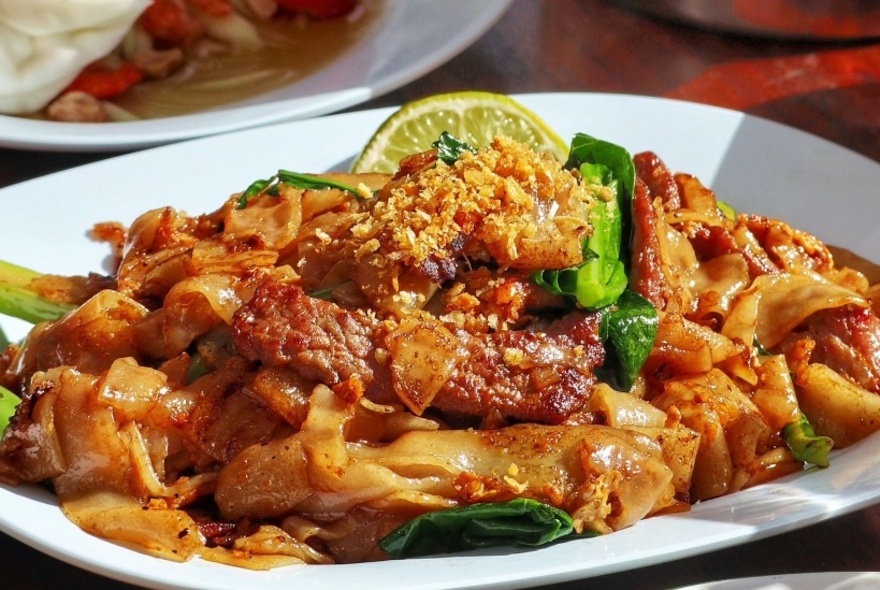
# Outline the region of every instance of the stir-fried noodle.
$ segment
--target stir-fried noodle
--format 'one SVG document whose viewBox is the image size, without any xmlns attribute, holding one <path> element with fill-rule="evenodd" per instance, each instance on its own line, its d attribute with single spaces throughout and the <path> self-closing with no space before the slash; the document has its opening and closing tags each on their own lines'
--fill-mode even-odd
<svg viewBox="0 0 880 590">
<path fill-rule="evenodd" d="M 203 558 L 260 569 L 291 563 L 355 562 L 388 557 L 378 544 L 390 531 L 420 515 L 462 506 L 528 497 L 570 515 L 573 531 L 604 534 L 816 464 L 825 464 L 829 436 L 837 448 L 853 444 L 880 426 L 880 334 L 867 279 L 856 271 L 838 267 L 822 242 L 777 220 L 731 211 L 693 176 L 671 173 L 654 154 L 637 154 L 621 253 L 628 289 L 615 303 L 590 309 L 567 283 L 594 253 L 583 245 L 600 230 L 590 212 L 615 202 L 614 186 L 505 138 L 447 164 L 433 150 L 405 159 L 395 177 L 328 175 L 333 186 L 307 188 L 283 174 L 232 196 L 216 212 L 192 217 L 169 207 L 146 212 L 126 228 L 104 224 L 95 230 L 117 248 L 118 263 L 113 276 L 55 280 L 79 305 L 61 320 L 39 324 L 21 345 L 10 345 L 2 359 L 2 384 L 24 397 L 0 444 L 0 479 L 7 483 L 47 482 L 67 516 L 84 530 L 171 559 Z M 630 380 L 614 374 L 614 366 L 632 359 L 624 339 L 609 348 L 609 315 L 624 309 L 626 297 L 649 308 L 647 357 L 630 364 Z"/>
</svg>

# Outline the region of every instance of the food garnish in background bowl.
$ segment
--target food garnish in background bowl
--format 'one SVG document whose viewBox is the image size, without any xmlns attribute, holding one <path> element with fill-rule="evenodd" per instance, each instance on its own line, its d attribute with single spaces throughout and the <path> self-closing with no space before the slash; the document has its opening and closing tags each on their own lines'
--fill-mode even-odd
<svg viewBox="0 0 880 590">
<path fill-rule="evenodd" d="M 860 273 L 837 266 L 824 243 L 781 222 L 735 211 L 689 174 L 672 174 L 654 153 L 630 154 L 622 147 L 579 132 L 561 159 L 553 155 L 561 141 L 538 117 L 507 98 L 480 92 L 437 96 L 402 107 L 378 131 L 353 166 L 380 169 L 418 122 L 431 129 L 432 113 L 477 122 L 429 134 L 388 173 L 312 175 L 282 170 L 235 193 L 215 212 L 191 217 L 170 207 L 145 213 L 127 228 L 105 223 L 95 229 L 120 255 L 112 276 L 45 277 L 9 266 L 0 294 L 8 312 L 61 319 L 37 325 L 23 344 L 11 344 L 3 357 L 3 385 L 23 396 L 0 443 L 0 476 L 7 483 L 51 481 L 65 514 L 86 531 L 171 559 L 203 558 L 255 568 L 295 563 L 351 562 L 510 544 L 533 546 L 574 535 L 606 534 L 659 515 L 833 460 L 829 448 L 853 445 L 878 426 L 880 380 L 872 338 L 880 327 L 869 300 L 876 291 Z M 467 111 L 497 114 L 497 129 L 523 134 L 522 141 L 498 135 Z"/>
<path fill-rule="evenodd" d="M 380 11 L 381 0 L 140 0 L 108 1 L 10 0 L 0 6 L 0 113 L 71 122 L 101 122 L 143 119 L 185 114 L 240 101 L 280 88 L 319 69 L 351 46 Z"/>
</svg>

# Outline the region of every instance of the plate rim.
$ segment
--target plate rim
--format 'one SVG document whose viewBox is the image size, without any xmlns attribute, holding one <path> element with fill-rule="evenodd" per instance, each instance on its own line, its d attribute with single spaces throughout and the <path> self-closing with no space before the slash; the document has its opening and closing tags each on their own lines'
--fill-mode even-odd
<svg viewBox="0 0 880 590">
<path fill-rule="evenodd" d="M 473 44 L 503 17 L 514 0 L 482 0 L 474 4 L 466 0 L 452 0 L 470 8 L 470 17 L 455 24 L 448 43 L 440 47 L 431 47 L 395 69 L 374 79 L 365 78 L 364 84 L 353 86 L 341 85 L 320 93 L 278 98 L 252 97 L 241 102 L 191 114 L 136 121 L 98 124 L 53 122 L 0 114 L 0 148 L 45 151 L 87 152 L 102 151 L 120 151 L 146 148 L 249 128 L 320 116 L 352 107 L 397 89 L 428 73 L 450 60 Z M 331 75 L 343 60 L 353 58 L 354 53 L 371 40 L 389 31 L 394 23 L 390 17 L 418 15 L 419 5 L 431 5 L 434 0 L 382 0 L 388 13 L 372 25 L 375 31 L 335 59 L 324 69 L 281 89 L 265 94 L 274 95 L 290 91 L 304 81 L 311 83 L 325 71 Z M 453 19 L 458 17 L 458 10 L 445 11 Z"/>
<path fill-rule="evenodd" d="M 624 565 L 612 555 L 601 565 L 588 572 L 579 569 L 576 563 L 556 564 L 538 577 L 525 579 L 513 577 L 505 571 L 491 571 L 489 576 L 478 577 L 452 585 L 437 580 L 409 588 L 514 588 L 529 584 L 546 584 L 596 576 L 686 557 L 785 532 L 846 513 L 880 501 L 880 491 L 871 490 L 849 498 L 843 503 L 828 500 L 828 504 L 816 505 L 808 518 L 780 519 L 771 526 L 755 527 L 734 522 L 725 522 L 724 508 L 738 506 L 739 498 L 745 501 L 744 492 L 727 497 L 727 503 L 709 501 L 701 504 L 686 517 L 676 517 L 698 527 L 701 519 L 711 520 L 720 530 L 698 550 L 687 546 L 671 556 L 660 551 L 644 555 L 637 565 Z M 226 135 L 210 137 L 125 155 L 49 175 L 0 189 L 0 197 L 15 197 L 26 192 L 116 167 L 170 154 L 178 154 L 208 146 L 250 141 L 259 136 L 301 128 L 318 129 L 341 121 L 347 125 L 359 121 L 366 127 L 373 126 L 394 109 L 389 108 L 349 113 L 256 129 L 249 129 Z M 540 105 L 554 105 L 581 100 L 588 107 L 614 104 L 614 108 L 660 107 L 669 112 L 687 111 L 719 117 L 737 129 L 750 122 L 761 128 L 784 134 L 791 142 L 810 136 L 812 144 L 819 145 L 852 159 L 859 154 L 810 134 L 739 112 L 680 101 L 628 95 L 584 93 L 538 93 L 513 96 L 540 114 Z M 118 580 L 156 587 L 207 588 L 182 580 L 173 583 L 167 578 L 149 577 L 145 572 L 119 571 L 106 564 L 78 561 L 58 548 L 34 547 L 47 554 L 87 570 Z M 502 555 L 458 556 L 438 559 L 449 564 L 446 571 L 473 568 L 473 559 L 479 559 L 481 571 L 521 552 L 506 552 Z M 784 500 L 791 493 L 811 493 L 812 484 L 803 490 L 803 476 L 778 480 L 759 490 L 764 496 L 769 489 Z M 843 469 L 835 470 L 835 465 L 857 463 L 850 449 L 836 452 L 831 470 L 815 472 L 824 485 L 832 485 L 830 478 Z M 615 538 L 635 534 L 656 535 L 657 519 L 648 519 L 627 530 L 614 533 Z M 25 543 L 34 546 L 34 538 L 21 538 L 27 529 L 10 524 L 5 510 L 0 515 L 0 528 Z M 355 564 L 340 567 L 354 575 L 366 575 L 376 564 Z M 313 569 L 285 578 L 311 583 L 318 574 Z M 415 564 L 409 563 L 406 568 L 410 576 L 424 574 L 424 559 Z M 861 443 L 874 450 L 880 449 L 880 437 L 874 436 Z M 21 497 L 19 493 L 0 485 L 0 499 L 7 494 Z M 559 552 L 558 546 L 539 549 L 547 557 Z M 157 564 L 157 558 L 139 556 L 149 561 L 131 560 L 137 563 Z M 278 574 L 269 573 L 259 581 L 278 580 Z M 876 171 L 880 171 L 880 164 L 862 157 Z M 89 538 L 105 548 L 107 542 Z M 188 562 L 197 570 L 205 566 Z"/>
</svg>

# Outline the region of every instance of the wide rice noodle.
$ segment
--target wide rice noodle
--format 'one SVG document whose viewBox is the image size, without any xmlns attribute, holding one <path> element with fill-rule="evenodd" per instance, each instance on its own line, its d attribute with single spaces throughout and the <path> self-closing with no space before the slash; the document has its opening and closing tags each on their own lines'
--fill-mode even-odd
<svg viewBox="0 0 880 590">
<path fill-rule="evenodd" d="M 565 267 L 582 256 L 583 210 L 598 196 L 547 155 L 538 155 L 502 137 L 476 155 L 464 154 L 454 166 L 436 162 L 431 152 L 406 159 L 398 176 L 331 177 L 358 187 L 358 197 L 341 190 L 298 189 L 285 185 L 242 201 L 236 193 L 213 213 L 192 217 L 168 207 L 146 212 L 126 230 L 115 277 L 79 300 L 79 307 L 58 322 L 36 326 L 23 345 L 9 347 L 0 366 L 2 384 L 23 394 L 25 400 L 0 443 L 0 479 L 7 483 L 50 482 L 66 515 L 84 530 L 171 560 L 204 559 L 256 569 L 287 565 L 384 559 L 377 540 L 414 516 L 434 510 L 526 496 L 559 507 L 572 515 L 577 530 L 605 534 L 805 467 L 787 448 L 780 431 L 803 414 L 839 446 L 851 445 L 880 427 L 880 397 L 871 389 L 877 319 L 869 309 L 875 289 L 856 271 L 835 267 L 832 255 L 816 238 L 757 216 L 724 217 L 712 193 L 695 178 L 658 169 L 640 174 L 637 189 L 632 288 L 641 289 L 659 310 L 658 338 L 631 391 L 618 391 L 559 363 L 590 358 L 583 348 L 556 346 L 555 319 L 582 321 L 569 302 L 538 289 L 528 278 L 530 271 Z M 350 332 L 299 353 L 306 363 L 326 348 L 350 353 L 366 342 L 376 346 L 358 362 L 363 371 L 333 379 L 321 379 L 294 363 L 254 362 L 233 344 L 241 311 L 267 283 L 294 286 L 343 308 Z M 499 374 L 522 388 L 550 389 L 566 379 L 591 385 L 580 406 L 531 421 L 512 419 L 492 398 L 464 400 L 487 409 L 481 415 L 458 416 L 437 409 L 449 395 L 448 382 L 469 383 L 463 394 L 484 391 Z M 497 374 L 462 375 L 475 342 L 497 347 L 481 358 L 498 364 Z M 301 337 L 260 327 L 270 345 Z M 859 339 L 831 331 L 838 324 L 861 330 Z M 665 174 L 673 181 L 665 190 L 649 184 Z"/>
</svg>

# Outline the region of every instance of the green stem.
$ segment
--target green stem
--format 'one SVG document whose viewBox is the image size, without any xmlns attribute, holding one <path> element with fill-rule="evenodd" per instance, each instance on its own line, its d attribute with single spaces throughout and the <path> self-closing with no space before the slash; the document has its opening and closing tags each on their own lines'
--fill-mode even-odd
<svg viewBox="0 0 880 590">
<path fill-rule="evenodd" d="M 30 288 L 32 280 L 41 276 L 38 272 L 0 260 L 0 314 L 11 316 L 33 323 L 56 320 L 75 307 L 70 304 L 54 302 L 43 297 Z"/>
<path fill-rule="evenodd" d="M 277 195 L 276 184 L 281 183 L 304 190 L 315 189 L 337 189 L 350 193 L 357 199 L 364 199 L 356 187 L 331 179 L 313 175 L 294 172 L 281 169 L 275 175 L 269 178 L 255 181 L 240 195 L 237 205 L 239 209 L 246 207 L 249 199 L 264 192 Z"/>
<path fill-rule="evenodd" d="M 801 414 L 799 419 L 788 424 L 783 429 L 782 434 L 786 445 L 796 459 L 822 467 L 827 467 L 829 463 L 829 455 L 834 443 L 830 437 L 817 435 L 805 415 Z"/>
</svg>

